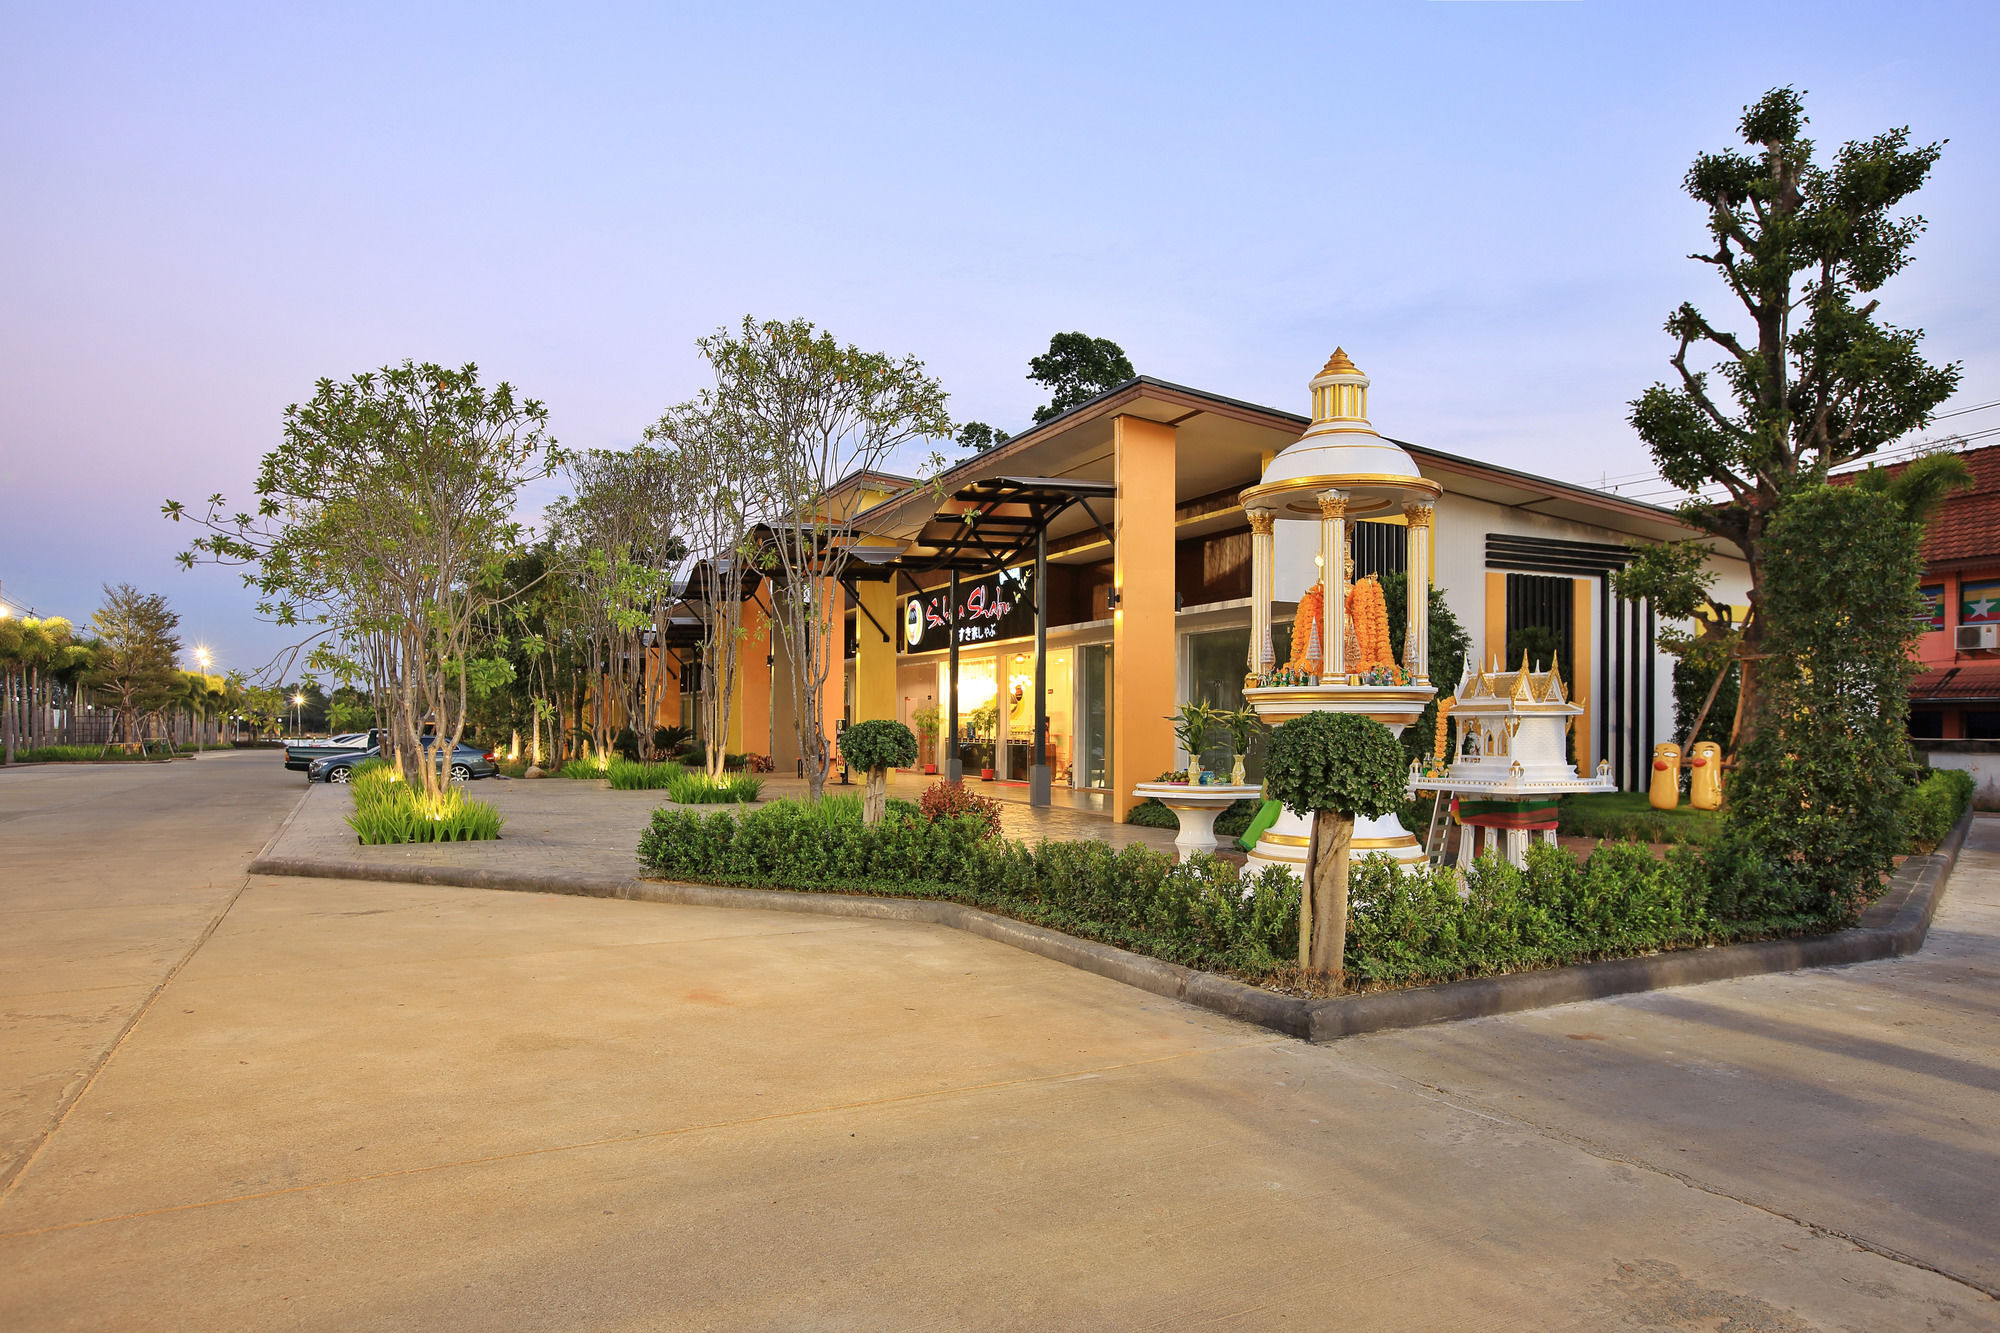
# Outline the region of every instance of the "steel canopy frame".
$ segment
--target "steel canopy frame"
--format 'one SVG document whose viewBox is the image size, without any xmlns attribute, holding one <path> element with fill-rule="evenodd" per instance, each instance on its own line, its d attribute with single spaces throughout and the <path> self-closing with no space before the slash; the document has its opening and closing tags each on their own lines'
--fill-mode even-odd
<svg viewBox="0 0 2000 1333">
<path fill-rule="evenodd" d="M 1047 630 L 1047 532 L 1050 522 L 1073 507 L 1081 508 L 1109 542 L 1113 533 L 1091 501 L 1116 501 L 1116 483 L 1063 478 L 997 477 L 976 482 L 956 490 L 911 541 L 912 548 L 929 548 L 929 554 L 908 554 L 856 574 L 892 580 L 897 572 L 949 572 L 952 622 L 948 656 L 947 779 L 962 781 L 963 771 L 959 750 L 959 644 L 956 620 L 960 574 L 1005 568 L 1033 554 L 1035 608 L 1035 714 L 1030 776 L 1030 806 L 1051 805 L 1051 777 L 1047 760 L 1046 648 Z"/>
</svg>

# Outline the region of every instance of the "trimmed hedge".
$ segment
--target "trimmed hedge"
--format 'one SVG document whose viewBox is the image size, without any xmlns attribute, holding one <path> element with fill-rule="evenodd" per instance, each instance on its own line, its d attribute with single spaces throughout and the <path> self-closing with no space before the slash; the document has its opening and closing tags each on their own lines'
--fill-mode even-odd
<svg viewBox="0 0 2000 1333">
<path fill-rule="evenodd" d="M 1970 808 L 1976 787 L 1975 780 L 1968 771 L 1947 768 L 1930 770 L 1922 781 L 1911 788 L 1905 798 L 1902 809 L 1911 852 L 1929 852 L 1943 839 Z"/>
<path fill-rule="evenodd" d="M 879 825 L 862 825 L 858 803 L 851 798 L 810 805 L 782 799 L 743 815 L 661 809 L 641 839 L 637 855 L 648 872 L 658 877 L 705 882 L 957 901 L 1180 964 L 1259 977 L 1269 976 L 1296 946 L 1299 885 L 1294 875 L 1275 869 L 1244 877 L 1228 862 L 1201 855 L 1182 862 L 1138 844 L 1116 851 L 1099 841 L 1021 843 L 990 836 L 981 817 L 969 814 L 928 819 L 896 801 Z"/>
</svg>

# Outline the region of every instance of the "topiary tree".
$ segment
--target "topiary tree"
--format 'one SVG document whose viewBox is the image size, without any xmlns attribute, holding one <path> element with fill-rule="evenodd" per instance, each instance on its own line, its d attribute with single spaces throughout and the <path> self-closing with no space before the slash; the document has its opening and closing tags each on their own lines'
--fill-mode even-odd
<svg viewBox="0 0 2000 1333">
<path fill-rule="evenodd" d="M 1346 927 L 1350 844 L 1356 815 L 1376 816 L 1396 808 L 1407 785 L 1407 765 L 1401 746 L 1386 726 L 1363 716 L 1315 711 L 1276 727 L 1269 733 L 1265 777 L 1267 795 L 1299 814 L 1310 814 L 1313 820 L 1300 922 L 1300 965 L 1330 977 L 1335 990 L 1340 989 Z"/>
<path fill-rule="evenodd" d="M 888 768 L 914 765 L 918 756 L 917 740 L 909 728 L 897 720 L 875 719 L 857 723 L 844 729 L 838 736 L 839 753 L 848 764 L 865 772 L 864 823 L 871 825 L 878 823 L 886 813 L 886 777 Z"/>
</svg>

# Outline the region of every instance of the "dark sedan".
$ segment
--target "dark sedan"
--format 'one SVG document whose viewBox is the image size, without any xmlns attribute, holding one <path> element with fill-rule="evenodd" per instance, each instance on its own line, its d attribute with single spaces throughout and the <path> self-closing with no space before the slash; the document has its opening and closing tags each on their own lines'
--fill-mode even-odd
<svg viewBox="0 0 2000 1333">
<path fill-rule="evenodd" d="M 492 752 L 461 742 L 452 756 L 449 768 L 450 781 L 461 782 L 496 776 L 499 771 Z M 379 757 L 379 749 L 371 749 L 312 761 L 307 771 L 308 780 L 344 784 L 350 781 L 353 768 L 362 762 Z"/>
</svg>

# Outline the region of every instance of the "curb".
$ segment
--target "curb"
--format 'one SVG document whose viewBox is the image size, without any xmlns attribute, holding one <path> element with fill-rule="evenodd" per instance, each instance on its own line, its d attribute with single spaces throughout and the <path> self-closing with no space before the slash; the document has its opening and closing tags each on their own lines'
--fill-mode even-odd
<svg viewBox="0 0 2000 1333">
<path fill-rule="evenodd" d="M 303 805 L 303 799 L 245 873 L 558 894 L 725 908 L 747 908 L 844 918 L 921 922 L 955 928 L 1169 998 L 1317 1043 L 1367 1033 L 1545 1008 L 1573 1002 L 1802 968 L 1834 966 L 1907 955 L 1920 949 L 1974 817 L 1969 811 L 1933 853 L 1908 858 L 1857 926 L 1825 936 L 1709 947 L 1357 996 L 1307 1001 L 973 908 L 935 899 L 902 899 L 718 886 L 609 876 L 539 874 L 430 865 L 404 866 L 277 857 L 268 854 Z"/>
</svg>

